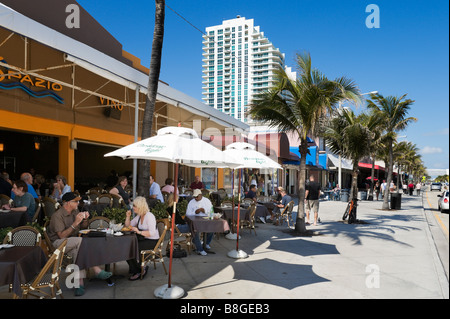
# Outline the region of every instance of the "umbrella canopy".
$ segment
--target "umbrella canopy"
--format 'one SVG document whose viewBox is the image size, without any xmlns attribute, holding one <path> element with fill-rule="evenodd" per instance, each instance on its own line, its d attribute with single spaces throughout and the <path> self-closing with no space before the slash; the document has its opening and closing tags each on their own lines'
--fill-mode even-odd
<svg viewBox="0 0 450 319">
<path fill-rule="evenodd" d="M 255 150 L 255 146 L 251 144 L 242 142 L 237 142 L 231 144 L 227 146 L 225 151 L 223 151 L 224 153 L 242 164 L 235 168 L 237 169 L 247 168 L 264 169 L 283 169 L 279 164 L 263 154 Z M 239 250 L 239 227 L 237 227 L 236 241 L 236 250 L 228 252 L 228 256 L 234 258 L 244 258 L 248 255 L 244 252 Z M 241 189 L 241 181 L 242 169 L 239 172 L 239 177 L 238 196 L 240 202 Z M 238 205 L 238 222 L 240 219 L 240 205 Z M 234 210 L 234 200 L 231 208 Z M 233 215 L 233 224 L 234 222 L 234 213 Z"/>
<path fill-rule="evenodd" d="M 371 180 L 372 177 L 370 176 L 365 179 Z M 378 181 L 378 178 L 374 178 L 374 181 Z"/>
<path fill-rule="evenodd" d="M 222 151 L 230 157 L 241 163 L 241 165 L 235 168 L 239 169 L 240 168 L 271 169 L 283 169 L 278 163 L 271 159 L 267 156 L 255 150 L 255 146 L 251 144 L 242 142 L 237 142 L 231 144 L 227 146 L 225 151 Z"/>
<path fill-rule="evenodd" d="M 172 219 L 172 225 L 171 229 L 174 229 L 175 216 L 177 199 L 177 191 L 178 169 L 179 164 L 196 167 L 215 167 L 219 168 L 236 167 L 240 165 L 240 162 L 230 157 L 218 149 L 200 139 L 194 129 L 179 127 L 166 127 L 158 130 L 157 135 L 134 143 L 104 155 L 105 157 L 116 156 L 126 159 L 138 159 L 162 161 L 171 162 L 175 163 L 175 201 L 173 206 Z M 174 232 L 171 232 L 170 258 L 168 284 L 157 288 L 154 294 L 159 297 L 176 298 L 180 298 L 185 293 L 179 286 L 172 287 L 171 282 L 173 252 Z"/>
<path fill-rule="evenodd" d="M 157 135 L 134 143 L 111 152 L 104 155 L 105 157 L 114 156 L 120 157 L 124 159 L 138 159 L 162 161 L 166 161 L 196 167 L 215 167 L 219 168 L 236 167 L 242 163 L 229 156 L 213 146 L 205 142 L 199 138 L 195 130 L 181 127 L 166 127 L 158 130 Z"/>
</svg>

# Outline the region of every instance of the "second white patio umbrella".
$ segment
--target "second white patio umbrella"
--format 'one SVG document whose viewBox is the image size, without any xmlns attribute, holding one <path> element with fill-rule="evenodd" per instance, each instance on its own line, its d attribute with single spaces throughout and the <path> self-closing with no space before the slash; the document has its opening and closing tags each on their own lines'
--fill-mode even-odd
<svg viewBox="0 0 450 319">
<path fill-rule="evenodd" d="M 177 185 L 179 164 L 195 167 L 215 167 L 220 168 L 235 167 L 241 164 L 238 161 L 211 145 L 205 142 L 199 138 L 195 130 L 181 127 L 167 127 L 158 130 L 157 135 L 134 143 L 104 155 L 105 157 L 114 156 L 122 157 L 124 159 L 140 159 L 162 161 L 175 163 L 175 186 L 174 184 L 175 199 L 172 216 L 172 230 L 174 229 L 176 206 L 178 199 L 178 189 Z M 173 245 L 173 240 L 174 232 L 171 231 L 170 261 L 169 268 L 168 284 L 157 288 L 154 293 L 156 297 L 167 299 L 181 298 L 184 294 L 183 288 L 171 285 L 171 277 Z"/>
<path fill-rule="evenodd" d="M 240 217 L 240 210 L 241 182 L 242 168 L 267 169 L 282 169 L 282 167 L 276 162 L 265 155 L 255 150 L 255 146 L 251 144 L 242 142 L 236 142 L 227 146 L 224 153 L 237 161 L 241 163 L 236 169 L 239 169 L 238 199 L 238 214 L 237 219 L 239 225 Z M 236 250 L 230 251 L 227 255 L 232 258 L 246 258 L 247 254 L 243 251 L 239 249 L 239 226 L 238 224 L 236 236 Z M 232 210 L 234 220 L 234 200 Z"/>
</svg>

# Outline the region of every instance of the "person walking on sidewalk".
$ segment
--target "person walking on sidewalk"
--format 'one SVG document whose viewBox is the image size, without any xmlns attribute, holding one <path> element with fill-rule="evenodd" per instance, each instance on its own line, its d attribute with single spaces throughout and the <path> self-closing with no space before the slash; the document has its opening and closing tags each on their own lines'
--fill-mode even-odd
<svg viewBox="0 0 450 319">
<path fill-rule="evenodd" d="M 318 219 L 319 203 L 319 198 L 321 193 L 321 189 L 320 184 L 314 181 L 314 177 L 312 174 L 309 179 L 309 181 L 306 186 L 305 198 L 306 208 L 306 216 L 307 224 L 309 224 L 309 219 L 310 221 L 309 214 L 312 209 L 314 212 L 314 226 L 317 226 Z"/>
<path fill-rule="evenodd" d="M 416 189 L 417 195 L 420 196 L 421 184 L 422 183 L 418 182 L 415 187 Z"/>
</svg>

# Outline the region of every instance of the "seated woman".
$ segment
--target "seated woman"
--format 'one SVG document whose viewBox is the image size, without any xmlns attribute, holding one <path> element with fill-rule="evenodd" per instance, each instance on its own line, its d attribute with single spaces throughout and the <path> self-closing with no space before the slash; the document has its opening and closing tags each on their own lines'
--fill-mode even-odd
<svg viewBox="0 0 450 319">
<path fill-rule="evenodd" d="M 125 176 L 121 176 L 118 178 L 118 182 L 109 192 L 110 194 L 117 195 L 121 197 L 126 205 L 129 206 L 130 202 L 129 194 L 124 190 L 126 187 L 128 183 L 127 177 Z"/>
<path fill-rule="evenodd" d="M 172 178 L 167 178 L 165 181 L 165 186 L 161 189 L 162 193 L 163 191 L 169 193 L 174 193 L 174 189 L 173 182 Z"/>
<path fill-rule="evenodd" d="M 34 198 L 28 191 L 28 185 L 22 180 L 18 180 L 12 183 L 12 192 L 16 195 L 13 202 L 14 204 L 12 208 L 8 203 L 2 206 L 3 209 L 7 209 L 13 211 L 22 212 L 27 211 L 27 222 L 31 222 L 35 212 L 36 203 Z"/>
<path fill-rule="evenodd" d="M 153 249 L 159 240 L 159 233 L 157 227 L 155 216 L 150 211 L 146 199 L 141 196 L 134 198 L 133 205 L 133 209 L 136 214 L 136 217 L 130 221 L 131 215 L 131 209 L 126 212 L 125 226 L 130 227 L 132 231 L 136 232 L 139 240 L 138 243 L 138 247 L 139 251 Z M 129 271 L 132 275 L 128 279 L 133 281 L 139 279 L 141 275 L 141 267 L 136 259 L 127 260 L 129 267 Z M 144 278 L 148 270 L 146 266 L 142 278 Z"/>
</svg>

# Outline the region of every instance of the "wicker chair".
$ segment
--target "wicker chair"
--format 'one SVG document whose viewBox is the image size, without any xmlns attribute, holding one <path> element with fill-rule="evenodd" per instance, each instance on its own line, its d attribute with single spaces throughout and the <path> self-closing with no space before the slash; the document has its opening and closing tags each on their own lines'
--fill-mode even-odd
<svg viewBox="0 0 450 319">
<path fill-rule="evenodd" d="M 174 239 L 174 245 L 176 244 L 185 245 L 189 254 L 191 254 L 191 248 L 193 244 L 193 236 L 191 232 L 183 233 L 180 231 L 178 227 L 174 224 L 175 228 Z M 170 238 L 169 239 L 167 246 L 166 251 L 168 251 L 171 243 Z M 171 229 L 171 219 L 169 216 L 169 229 Z M 166 255 L 168 255 L 167 252 Z"/>
<path fill-rule="evenodd" d="M 247 220 L 241 220 L 240 223 L 240 227 L 241 229 L 246 228 L 250 230 L 250 235 L 252 230 L 253 230 L 256 236 L 255 220 L 256 206 L 256 204 L 252 203 L 249 209 L 249 219 Z"/>
<path fill-rule="evenodd" d="M 114 194 L 110 194 L 111 197 L 113 202 L 112 203 L 112 208 L 125 208 L 126 206 L 126 205 L 122 197 L 118 195 Z"/>
<path fill-rule="evenodd" d="M 164 262 L 162 251 L 163 244 L 168 227 L 168 219 L 163 220 L 157 220 L 157 226 L 159 233 L 160 237 L 154 248 L 151 250 L 140 250 L 141 272 L 141 279 L 143 278 L 144 272 L 146 266 L 149 262 L 153 262 L 155 270 L 156 268 L 156 260 L 162 263 L 166 275 L 168 274 Z"/>
<path fill-rule="evenodd" d="M 88 229 L 98 229 L 109 228 L 110 223 L 110 219 L 106 217 L 102 216 L 94 216 L 89 222 Z"/>
<path fill-rule="evenodd" d="M 280 214 L 278 218 L 279 224 L 280 226 L 286 221 L 288 225 L 288 227 L 290 226 L 289 221 L 291 221 L 293 225 L 294 223 L 292 217 L 292 212 L 294 204 L 294 201 L 290 201 Z"/>
<path fill-rule="evenodd" d="M 41 235 L 39 231 L 35 228 L 31 226 L 21 226 L 11 230 L 5 237 L 3 241 L 3 245 L 7 243 L 12 244 L 16 246 L 39 246 L 41 241 Z"/>
<path fill-rule="evenodd" d="M 253 204 L 254 202 L 254 200 L 250 198 L 244 198 L 242 201 L 243 204 L 249 206 Z"/>
<path fill-rule="evenodd" d="M 32 219 L 32 222 L 39 222 L 39 216 L 41 212 L 43 204 L 42 203 L 39 199 L 35 199 L 35 213 Z"/>
<path fill-rule="evenodd" d="M 96 200 L 97 204 L 105 204 L 109 207 L 111 208 L 113 204 L 113 199 L 111 195 L 112 194 L 102 194 L 98 196 Z"/>
<path fill-rule="evenodd" d="M 223 200 L 227 195 L 225 188 L 219 188 L 217 192 L 218 193 L 221 200 Z"/>
<path fill-rule="evenodd" d="M 47 230 L 48 227 L 51 221 L 47 220 L 44 225 L 43 228 L 44 239 L 47 247 L 49 257 L 54 253 L 55 249 L 48 235 Z M 73 263 L 71 255 L 65 254 L 64 255 L 62 264 L 64 268 L 65 267 Z"/>
<path fill-rule="evenodd" d="M 97 198 L 101 195 L 101 194 L 102 193 L 95 190 L 89 190 L 86 194 L 91 202 L 96 202 Z"/>
<path fill-rule="evenodd" d="M 54 250 L 51 256 L 47 262 L 39 273 L 34 279 L 27 283 L 21 285 L 22 293 L 23 293 L 22 298 L 26 299 L 29 295 L 34 296 L 38 298 L 49 298 L 56 299 L 57 294 L 63 299 L 62 292 L 59 283 L 60 274 L 62 265 L 63 258 L 65 251 L 67 240 L 64 240 L 58 248 Z M 46 292 L 45 288 L 49 288 L 50 292 Z"/>
<path fill-rule="evenodd" d="M 48 219 L 50 219 L 54 212 L 58 209 L 59 209 L 60 205 L 57 201 L 52 198 L 48 197 L 44 197 L 44 198 L 42 201 L 42 205 L 45 215 Z"/>
</svg>

